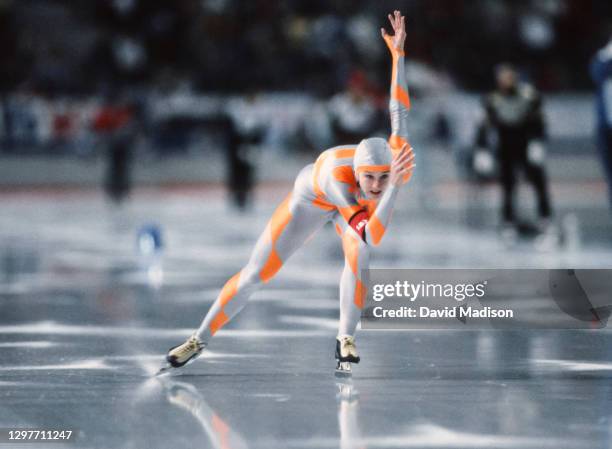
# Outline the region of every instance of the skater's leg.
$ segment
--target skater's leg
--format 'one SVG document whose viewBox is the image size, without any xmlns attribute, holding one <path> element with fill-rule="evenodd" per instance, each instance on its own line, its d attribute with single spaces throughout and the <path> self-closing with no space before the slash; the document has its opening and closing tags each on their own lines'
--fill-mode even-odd
<svg viewBox="0 0 612 449">
<path fill-rule="evenodd" d="M 340 283 L 340 319 L 337 340 L 336 338 L 335 356 L 337 360 L 336 375 L 340 376 L 351 375 L 351 363 L 358 363 L 360 359 L 354 343 L 354 336 L 364 304 L 367 290 L 366 281 L 363 277 L 363 270 L 368 269 L 370 248 L 357 233 L 353 228 L 349 226 L 338 216 L 335 220 L 336 231 L 341 238 L 345 259 L 345 263 Z"/>
<path fill-rule="evenodd" d="M 547 187 L 547 182 L 546 173 L 544 167 L 535 165 L 527 160 L 525 167 L 525 173 L 528 180 L 533 186 L 536 193 L 538 204 L 538 212 L 540 218 L 549 218 L 551 215 L 551 209 L 549 195 Z"/>
<path fill-rule="evenodd" d="M 345 259 L 345 264 L 340 283 L 340 319 L 338 336 L 354 336 L 356 328 L 360 318 L 361 310 L 363 308 L 367 289 L 365 281 L 362 277 L 362 270 L 368 269 L 370 248 L 358 235 L 352 228 L 347 227 L 342 235 L 342 242 Z"/>
<path fill-rule="evenodd" d="M 246 266 L 231 278 L 225 285 L 195 334 L 198 340 L 205 343 L 243 308 L 249 298 L 263 283 L 267 283 L 276 274 L 291 255 L 313 234 L 329 219 L 328 214 L 300 199 L 299 195 L 290 194 L 276 210 L 257 243 Z"/>
<path fill-rule="evenodd" d="M 513 203 L 513 197 L 516 179 L 515 176 L 515 163 L 510 149 L 506 148 L 501 148 L 499 158 L 500 166 L 500 173 L 502 188 L 503 198 L 502 215 L 503 221 L 509 223 L 514 221 L 515 219 Z"/>
</svg>

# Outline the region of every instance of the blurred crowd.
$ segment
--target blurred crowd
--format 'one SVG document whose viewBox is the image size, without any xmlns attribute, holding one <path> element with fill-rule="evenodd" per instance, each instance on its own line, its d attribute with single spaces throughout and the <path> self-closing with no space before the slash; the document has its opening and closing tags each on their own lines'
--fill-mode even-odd
<svg viewBox="0 0 612 449">
<path fill-rule="evenodd" d="M 94 0 L 83 2 L 64 0 L 1 0 L 0 5 L 0 31 L 2 39 L 0 87 L 4 92 L 13 90 L 25 83 L 37 90 L 49 93 L 90 93 L 119 86 L 159 87 L 178 82 L 188 83 L 198 90 L 236 92 L 252 90 L 287 90 L 304 89 L 327 96 L 341 88 L 356 66 L 363 68 L 379 83 L 386 82 L 386 51 L 380 43 L 379 28 L 386 24 L 386 12 L 400 8 L 408 18 L 407 53 L 413 58 L 449 74 L 463 88 L 480 90 L 491 85 L 490 70 L 501 57 L 525 68 L 542 90 L 589 88 L 590 84 L 585 70 L 590 56 L 607 38 L 612 17 L 612 4 L 604 0 L 445 0 L 438 1 L 294 0 L 265 0 Z"/>
<path fill-rule="evenodd" d="M 514 64 L 544 93 L 593 89 L 588 70 L 589 59 L 608 37 L 612 18 L 612 3 L 601 0 L 445 0 L 438 1 L 292 0 L 173 0 L 94 0 L 83 2 L 64 0 L 0 0 L 0 101 L 0 138 L 2 152 L 29 152 L 93 154 L 98 141 L 110 132 L 101 124 L 111 108 L 128 109 L 133 133 L 146 136 L 148 147 L 164 152 L 190 148 L 194 132 L 200 141 L 208 124 L 229 117 L 243 138 L 278 143 L 293 149 L 310 148 L 319 151 L 328 144 L 387 132 L 386 105 L 390 63 L 379 32 L 388 12 L 399 7 L 408 18 L 407 35 L 408 75 L 412 98 L 433 97 L 449 87 L 480 93 L 493 87 L 492 69 L 501 59 Z M 435 107 L 426 125 L 438 134 L 448 133 L 441 107 Z"/>
</svg>

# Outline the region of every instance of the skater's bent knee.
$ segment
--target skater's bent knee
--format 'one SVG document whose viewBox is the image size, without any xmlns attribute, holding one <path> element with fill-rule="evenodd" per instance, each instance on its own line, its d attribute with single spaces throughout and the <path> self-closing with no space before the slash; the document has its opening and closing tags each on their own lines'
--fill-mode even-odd
<svg viewBox="0 0 612 449">
<path fill-rule="evenodd" d="M 358 250 L 360 255 L 364 255 L 367 254 L 371 251 L 371 247 L 376 246 L 371 242 L 365 241 L 361 238 L 359 237 L 355 237 L 354 239 L 355 243 L 354 244 Z"/>
<path fill-rule="evenodd" d="M 343 236 L 343 249 L 347 263 L 348 263 L 352 270 L 356 275 L 360 269 L 367 268 L 363 265 L 367 265 L 367 261 L 369 257 L 370 248 L 363 240 L 348 233 Z"/>
<path fill-rule="evenodd" d="M 240 283 L 240 289 L 242 290 L 247 289 L 247 291 L 254 288 L 256 289 L 262 285 L 263 281 L 261 276 L 262 266 L 258 264 L 259 265 L 255 265 L 249 264 L 241 270 Z"/>
</svg>

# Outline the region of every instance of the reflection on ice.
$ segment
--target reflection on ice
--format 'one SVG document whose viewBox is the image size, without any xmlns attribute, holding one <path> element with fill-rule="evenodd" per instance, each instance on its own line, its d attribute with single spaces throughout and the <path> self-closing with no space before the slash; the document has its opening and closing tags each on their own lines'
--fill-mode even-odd
<svg viewBox="0 0 612 449">
<path fill-rule="evenodd" d="M 56 342 L 46 341 L 17 341 L 13 342 L 0 342 L 0 348 L 48 348 L 54 346 L 60 346 L 60 345 L 64 346 L 66 344 L 61 344 Z"/>
<path fill-rule="evenodd" d="M 248 446 L 245 439 L 231 427 L 229 423 L 221 418 L 207 403 L 204 397 L 195 386 L 187 382 L 181 381 L 176 381 L 168 376 L 161 376 L 157 378 L 163 386 L 168 402 L 174 406 L 190 414 L 193 418 L 200 426 L 213 448 L 218 449 L 246 449 Z"/>
<path fill-rule="evenodd" d="M 338 422 L 340 441 L 339 445 L 341 449 L 366 449 L 368 446 L 363 442 L 359 420 L 359 392 L 355 389 L 352 379 L 350 379 L 336 380 L 338 408 Z"/>
<path fill-rule="evenodd" d="M 0 366 L 0 371 L 30 371 L 63 370 L 95 370 L 106 369 L 110 370 L 114 368 L 107 366 L 101 359 L 91 359 L 87 360 L 75 361 L 70 363 L 54 364 L 29 365 L 7 366 Z"/>
</svg>

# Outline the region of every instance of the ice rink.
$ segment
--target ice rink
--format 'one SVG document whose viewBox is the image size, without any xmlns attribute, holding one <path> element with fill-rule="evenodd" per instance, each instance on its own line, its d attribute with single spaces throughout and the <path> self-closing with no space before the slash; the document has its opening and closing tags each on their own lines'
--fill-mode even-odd
<svg viewBox="0 0 612 449">
<path fill-rule="evenodd" d="M 256 237 L 290 185 L 269 185 L 259 191 L 253 210 L 242 214 L 229 210 L 218 187 L 159 191 L 139 190 L 121 210 L 114 209 L 95 191 L 18 192 L 1 194 L 0 230 L 0 428 L 71 429 L 77 434 L 75 443 L 54 444 L 49 447 L 110 448 L 542 448 L 603 449 L 612 447 L 612 334 L 609 327 L 597 330 L 467 331 L 360 331 L 357 342 L 363 361 L 355 367 L 352 381 L 335 379 L 333 354 L 338 312 L 337 287 L 343 261 L 340 244 L 331 227 L 325 228 L 281 270 L 280 274 L 253 298 L 244 311 L 214 338 L 207 352 L 179 376 L 153 378 L 168 348 L 182 342 L 200 322 L 223 283 L 245 263 Z M 612 266 L 612 233 L 601 184 L 594 187 L 586 202 L 570 185 L 556 185 L 553 190 L 558 218 L 569 232 L 561 249 L 521 242 L 509 248 L 502 246 L 495 230 L 495 192 L 445 186 L 425 198 L 403 192 L 388 236 L 375 252 L 372 267 L 420 268 L 443 267 L 599 268 Z M 138 228 L 155 222 L 163 232 L 163 257 L 140 256 L 137 247 Z"/>
</svg>

